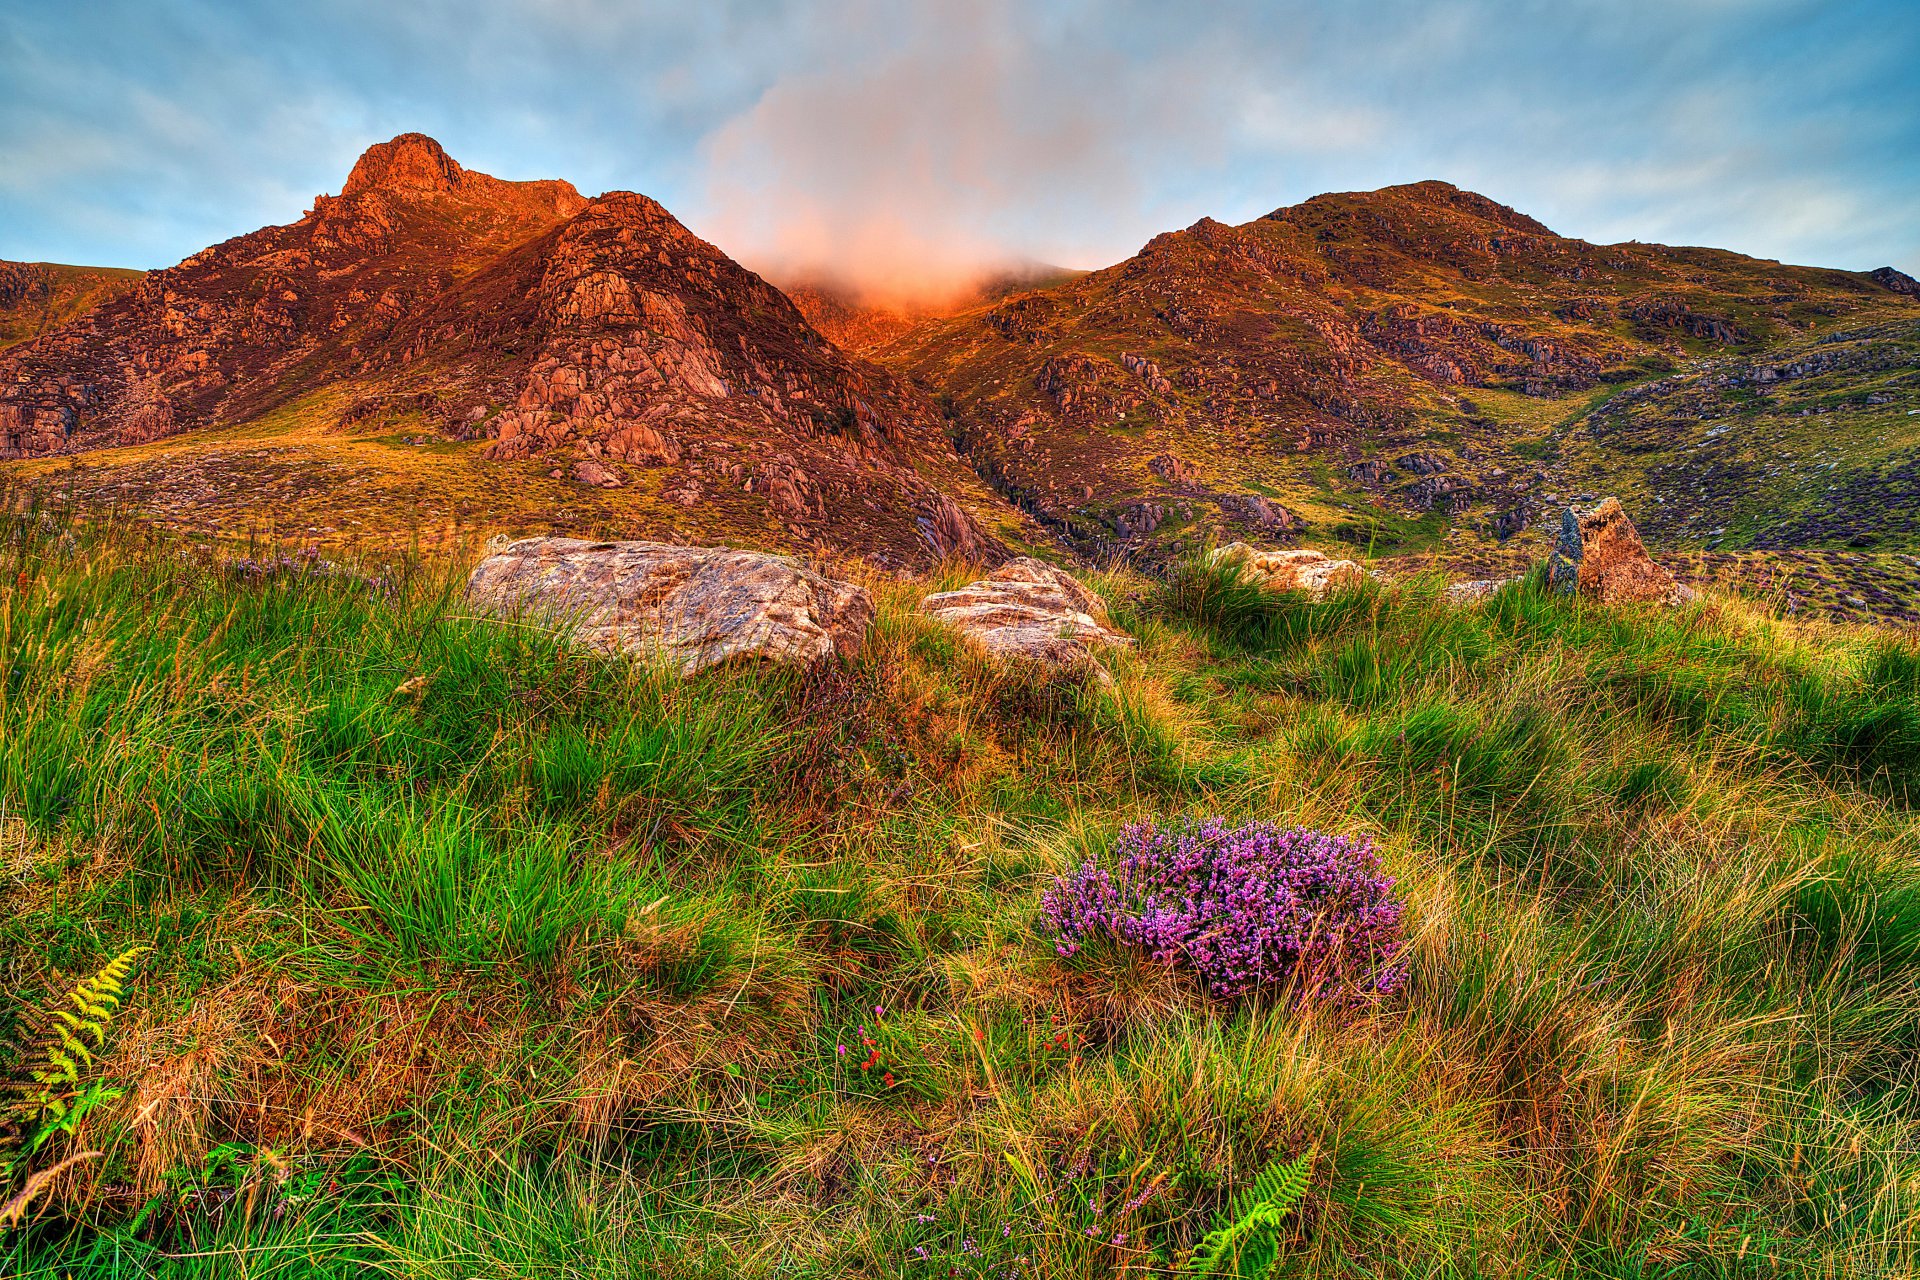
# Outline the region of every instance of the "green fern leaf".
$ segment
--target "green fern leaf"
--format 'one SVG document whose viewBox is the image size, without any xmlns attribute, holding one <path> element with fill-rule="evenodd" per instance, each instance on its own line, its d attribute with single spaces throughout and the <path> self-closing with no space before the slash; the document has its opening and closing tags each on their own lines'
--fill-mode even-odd
<svg viewBox="0 0 1920 1280">
<path fill-rule="evenodd" d="M 76 1097 L 72 1091 L 81 1084 L 82 1070 L 95 1066 L 97 1053 L 105 1050 L 107 1030 L 122 1002 L 123 983 L 139 956 L 149 948 L 134 947 L 120 953 L 94 974 L 77 982 L 62 1002 L 78 1013 L 60 1007 L 50 1010 L 49 1029 L 41 1049 L 41 1065 L 30 1073 L 40 1088 L 30 1107 L 40 1124 L 29 1149 L 36 1149 L 56 1132 L 71 1131 L 90 1108 L 119 1094 L 103 1088 L 97 1080 Z"/>
<path fill-rule="evenodd" d="M 1278 1229 L 1309 1187 L 1311 1152 L 1284 1161 L 1277 1158 L 1260 1171 L 1249 1187 L 1233 1200 L 1231 1211 L 1216 1219 L 1215 1227 L 1196 1246 L 1183 1266 L 1183 1275 L 1202 1277 L 1232 1275 L 1247 1280 L 1261 1280 L 1278 1257 Z"/>
</svg>

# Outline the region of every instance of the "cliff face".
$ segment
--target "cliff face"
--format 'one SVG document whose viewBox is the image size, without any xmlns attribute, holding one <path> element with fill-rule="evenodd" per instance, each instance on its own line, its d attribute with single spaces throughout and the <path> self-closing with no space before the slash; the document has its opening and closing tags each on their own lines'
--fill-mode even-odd
<svg viewBox="0 0 1920 1280">
<path fill-rule="evenodd" d="M 429 138 L 405 134 L 362 155 L 337 197 L 321 196 L 303 219 L 215 245 L 56 330 L 0 356 L 0 458 L 76 453 L 248 422 L 323 391 L 342 403 L 338 424 L 349 429 L 404 414 L 503 463 L 537 458 L 575 467 L 587 484 L 618 485 L 658 470 L 657 490 L 719 536 L 743 521 L 808 545 L 822 543 L 902 562 L 956 553 L 992 560 L 999 552 L 975 514 L 1005 523 L 1012 517 L 953 452 L 928 401 L 892 374 L 846 355 L 814 331 L 779 292 L 689 232 L 653 200 L 623 192 L 588 200 L 563 181 L 507 182 L 463 168 Z"/>
</svg>

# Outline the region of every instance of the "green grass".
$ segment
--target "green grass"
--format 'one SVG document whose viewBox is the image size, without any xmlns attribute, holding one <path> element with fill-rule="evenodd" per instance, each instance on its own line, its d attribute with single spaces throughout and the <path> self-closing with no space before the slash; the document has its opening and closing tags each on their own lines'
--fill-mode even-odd
<svg viewBox="0 0 1920 1280">
<path fill-rule="evenodd" d="M 1892 632 L 1784 622 L 1729 597 L 1676 613 L 1598 609 L 1514 585 L 1483 606 L 1450 608 L 1426 578 L 1312 601 L 1247 593 L 1209 576 L 1090 576 L 1140 648 L 1108 656 L 1113 685 L 997 669 L 914 609 L 931 583 L 871 577 L 880 615 L 861 655 L 811 674 L 740 667 L 682 682 L 465 609 L 457 565 L 409 564 L 380 576 L 234 573 L 217 549 L 31 510 L 0 527 L 0 811 L 0 1039 L 25 1047 L 49 1001 L 124 947 L 147 944 L 100 1069 L 121 1090 L 55 1152 L 102 1151 L 36 1200 L 30 1225 L 0 1237 L 0 1274 L 36 1276 L 1168 1276 L 1269 1164 L 1312 1151 L 1308 1191 L 1276 1233 L 1275 1276 L 1898 1276 L 1920 1264 L 1920 1148 L 1910 1066 L 1920 1043 L 1920 650 Z M 1153 963 L 1093 950 L 1063 961 L 1037 927 L 1040 888 L 1136 818 L 1210 812 L 1374 835 L 1409 904 L 1411 981 L 1403 997 L 1358 1009 L 1219 1004 Z"/>
</svg>

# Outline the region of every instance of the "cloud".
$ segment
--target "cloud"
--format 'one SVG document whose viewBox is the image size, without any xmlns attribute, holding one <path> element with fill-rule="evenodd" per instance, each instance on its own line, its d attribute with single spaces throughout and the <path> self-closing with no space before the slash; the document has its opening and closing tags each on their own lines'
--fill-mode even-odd
<svg viewBox="0 0 1920 1280">
<path fill-rule="evenodd" d="M 1479 189 L 1572 235 L 1704 242 L 1794 261 L 1920 269 L 1920 87 L 1920 9 L 1910 0 L 1220 0 L 1178 7 L 1153 0 L 467 0 L 310 0 L 298 5 L 246 5 L 215 0 L 100 0 L 86 5 L 0 6 L 0 255 L 162 266 L 226 236 L 296 217 L 314 192 L 336 189 L 364 146 L 410 128 L 436 135 L 462 163 L 505 177 L 566 177 L 587 191 L 623 186 L 653 194 L 725 250 L 773 273 L 832 272 L 876 293 L 938 292 L 1011 258 L 1095 267 L 1124 257 L 1157 232 L 1207 215 L 1238 221 L 1319 193 L 1437 176 Z"/>
<path fill-rule="evenodd" d="M 733 252 L 781 276 L 828 274 L 872 295 L 896 299 L 963 288 L 979 272 L 1028 256 L 1084 252 L 1099 211 L 1152 206 L 1162 198 L 1154 177 L 1176 148 L 1214 150 L 1201 68 L 1188 55 L 1139 60 L 1111 42 L 1090 8 L 1034 24 L 1031 6 L 1012 0 L 935 0 L 907 8 L 860 0 L 810 28 L 809 55 L 771 81 L 753 105 L 705 139 L 704 229 Z"/>
</svg>

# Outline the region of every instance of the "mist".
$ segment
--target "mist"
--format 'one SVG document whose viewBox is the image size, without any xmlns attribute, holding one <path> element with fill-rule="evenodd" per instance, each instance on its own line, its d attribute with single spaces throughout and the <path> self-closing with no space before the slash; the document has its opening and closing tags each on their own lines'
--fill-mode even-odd
<svg viewBox="0 0 1920 1280">
<path fill-rule="evenodd" d="M 714 132 L 701 148 L 707 176 L 703 230 L 732 254 L 776 280 L 831 283 L 872 304 L 909 309 L 938 305 L 974 290 L 983 277 L 1044 263 L 1067 267 L 1101 266 L 1116 248 L 1098 210 L 1125 210 L 1127 223 L 1168 203 L 1152 179 L 1179 146 L 1189 150 L 1184 163 L 1207 159 L 1213 112 L 1195 50 L 1142 61 L 1111 45 L 1112 9 L 1098 25 L 1084 9 L 1034 31 L 1032 9 L 1008 0 L 932 0 L 902 22 L 898 7 L 862 2 L 846 6 L 814 41 L 819 57 L 775 80 L 751 107 Z"/>
</svg>

